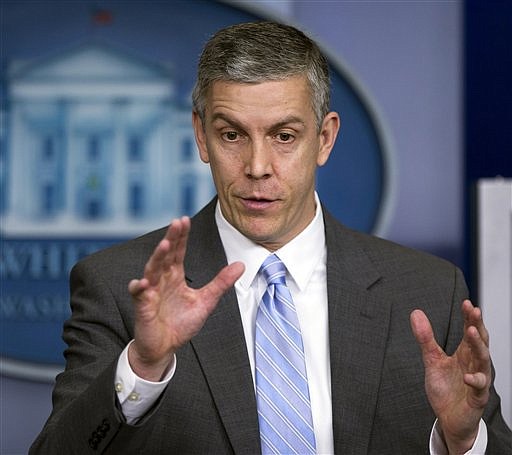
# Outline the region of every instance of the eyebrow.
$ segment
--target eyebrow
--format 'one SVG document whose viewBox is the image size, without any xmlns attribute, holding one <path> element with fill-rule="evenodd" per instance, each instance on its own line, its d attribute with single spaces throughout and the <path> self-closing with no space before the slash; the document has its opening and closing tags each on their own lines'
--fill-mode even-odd
<svg viewBox="0 0 512 455">
<path fill-rule="evenodd" d="M 212 116 L 212 123 L 216 122 L 218 120 L 222 120 L 238 129 L 243 129 L 242 125 L 240 123 L 233 119 L 223 113 L 214 113 Z"/>
<path fill-rule="evenodd" d="M 293 115 L 289 115 L 291 116 L 286 117 L 279 121 L 275 124 L 271 125 L 270 130 L 275 130 L 291 124 L 298 124 L 305 127 L 305 122 L 299 117 Z M 212 123 L 218 120 L 222 120 L 226 122 L 234 127 L 239 129 L 244 130 L 244 127 L 239 122 L 235 120 L 223 113 L 214 113 L 212 116 Z"/>
</svg>

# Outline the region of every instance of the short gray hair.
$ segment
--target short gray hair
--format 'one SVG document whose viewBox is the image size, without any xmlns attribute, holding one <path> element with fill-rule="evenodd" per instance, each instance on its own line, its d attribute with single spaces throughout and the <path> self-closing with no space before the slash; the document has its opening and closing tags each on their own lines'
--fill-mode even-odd
<svg viewBox="0 0 512 455">
<path fill-rule="evenodd" d="M 291 26 L 272 22 L 263 21 L 238 24 L 222 29 L 212 36 L 205 46 L 199 61 L 197 79 L 192 95 L 193 107 L 204 124 L 207 93 L 214 81 L 225 81 L 243 83 L 255 83 L 280 80 L 299 75 L 305 76 L 309 84 L 311 92 L 311 102 L 319 131 L 325 115 L 329 112 L 330 98 L 329 64 L 316 43 L 299 30 Z"/>
</svg>

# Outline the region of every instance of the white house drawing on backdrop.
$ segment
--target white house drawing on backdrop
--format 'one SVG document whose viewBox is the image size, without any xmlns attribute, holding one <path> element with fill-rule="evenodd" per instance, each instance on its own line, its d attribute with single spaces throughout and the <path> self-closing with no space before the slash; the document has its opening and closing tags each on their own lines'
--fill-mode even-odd
<svg viewBox="0 0 512 455">
<path fill-rule="evenodd" d="M 190 117 L 190 104 L 177 101 L 171 72 L 168 68 L 130 56 L 104 45 L 87 44 L 53 57 L 33 62 L 13 64 L 9 69 L 7 92 L 8 104 L 4 159 L 6 198 L 0 226 L 7 236 L 34 235 L 52 236 L 101 235 L 132 235 L 167 224 L 172 217 L 194 213 L 212 197 L 213 191 L 209 169 L 198 157 Z"/>
</svg>

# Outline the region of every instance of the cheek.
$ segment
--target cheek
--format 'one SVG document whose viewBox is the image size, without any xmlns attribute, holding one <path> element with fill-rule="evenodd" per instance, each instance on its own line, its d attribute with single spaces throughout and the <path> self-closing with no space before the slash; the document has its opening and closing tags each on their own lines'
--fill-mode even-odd
<svg viewBox="0 0 512 455">
<path fill-rule="evenodd" d="M 229 158 L 227 155 L 220 158 L 216 155 L 210 154 L 210 166 L 218 191 L 224 191 L 234 181 L 242 175 L 242 171 L 239 168 L 238 160 Z"/>
<path fill-rule="evenodd" d="M 307 187 L 310 182 L 314 180 L 317 167 L 316 162 L 309 156 L 301 155 L 297 155 L 281 165 L 279 173 L 285 179 L 299 187 L 302 186 Z"/>
</svg>

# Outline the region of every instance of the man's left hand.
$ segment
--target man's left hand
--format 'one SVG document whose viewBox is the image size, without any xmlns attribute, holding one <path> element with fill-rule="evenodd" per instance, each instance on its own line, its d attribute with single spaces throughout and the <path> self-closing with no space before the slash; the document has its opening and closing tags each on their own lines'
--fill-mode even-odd
<svg viewBox="0 0 512 455">
<path fill-rule="evenodd" d="M 472 448 L 478 433 L 479 423 L 488 400 L 491 381 L 491 364 L 489 350 L 489 336 L 484 324 L 480 309 L 473 306 L 469 300 L 465 300 L 461 306 L 464 319 L 464 332 L 462 340 L 454 354 L 449 357 L 436 342 L 430 322 L 425 314 L 420 310 L 415 310 L 411 313 L 410 320 L 413 333 L 421 348 L 425 371 L 425 386 L 428 399 L 437 417 L 449 453 L 464 453 Z"/>
</svg>

